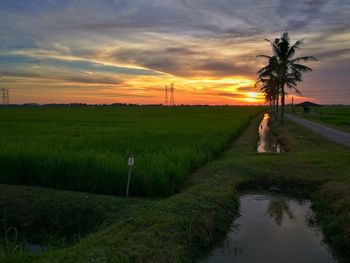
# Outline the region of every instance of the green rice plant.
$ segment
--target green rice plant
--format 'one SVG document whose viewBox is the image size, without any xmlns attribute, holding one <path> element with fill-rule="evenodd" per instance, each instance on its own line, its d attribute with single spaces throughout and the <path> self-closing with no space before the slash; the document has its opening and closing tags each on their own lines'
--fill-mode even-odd
<svg viewBox="0 0 350 263">
<path fill-rule="evenodd" d="M 30 185 L 117 195 L 124 195 L 128 172 L 127 159 L 130 155 L 135 155 L 135 165 L 132 176 L 130 190 L 132 196 L 167 196 L 179 191 L 188 173 L 217 156 L 248 123 L 250 118 L 262 110 L 262 107 L 99 107 L 21 108 L 0 108 L 0 183 Z"/>
</svg>

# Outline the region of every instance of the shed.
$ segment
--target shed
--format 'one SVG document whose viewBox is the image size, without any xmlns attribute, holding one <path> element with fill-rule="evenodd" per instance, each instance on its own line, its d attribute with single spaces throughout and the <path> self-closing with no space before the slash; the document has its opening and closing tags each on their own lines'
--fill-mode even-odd
<svg viewBox="0 0 350 263">
<path fill-rule="evenodd" d="M 303 107 L 304 114 L 305 113 L 310 113 L 312 107 L 321 107 L 321 105 L 307 101 L 303 102 L 299 104 L 295 105 L 298 107 L 298 106 Z"/>
</svg>

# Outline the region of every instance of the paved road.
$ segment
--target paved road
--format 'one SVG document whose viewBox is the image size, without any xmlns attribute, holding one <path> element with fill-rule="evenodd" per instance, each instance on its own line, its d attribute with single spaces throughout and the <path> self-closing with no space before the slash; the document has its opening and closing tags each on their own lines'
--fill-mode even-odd
<svg viewBox="0 0 350 263">
<path fill-rule="evenodd" d="M 311 121 L 289 114 L 286 114 L 286 118 L 287 118 L 294 121 L 299 124 L 304 126 L 329 139 L 341 144 L 345 145 L 350 146 L 350 133 L 343 132 L 333 128 Z"/>
</svg>

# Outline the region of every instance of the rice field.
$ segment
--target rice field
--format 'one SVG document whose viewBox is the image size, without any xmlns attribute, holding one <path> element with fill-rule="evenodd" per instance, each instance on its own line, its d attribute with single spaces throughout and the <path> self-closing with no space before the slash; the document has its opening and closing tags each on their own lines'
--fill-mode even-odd
<svg viewBox="0 0 350 263">
<path fill-rule="evenodd" d="M 0 108 L 0 183 L 30 185 L 124 196 L 128 170 L 127 160 L 132 154 L 135 158 L 130 188 L 131 196 L 166 196 L 178 192 L 189 172 L 217 156 L 234 137 L 249 123 L 249 119 L 263 109 L 258 107 L 71 107 L 51 108 L 40 107 L 36 108 Z"/>
<path fill-rule="evenodd" d="M 327 105 L 319 107 L 312 107 L 311 112 L 306 114 L 303 113 L 303 107 L 295 107 L 295 113 L 300 115 L 305 118 L 337 128 L 344 131 L 350 132 L 350 105 Z M 292 109 L 290 105 L 286 109 L 287 112 L 292 113 Z"/>
<path fill-rule="evenodd" d="M 313 107 L 312 114 L 305 114 L 305 117 L 314 120 L 340 128 L 346 131 L 350 132 L 350 106 L 322 106 L 324 107 L 314 108 Z"/>
</svg>

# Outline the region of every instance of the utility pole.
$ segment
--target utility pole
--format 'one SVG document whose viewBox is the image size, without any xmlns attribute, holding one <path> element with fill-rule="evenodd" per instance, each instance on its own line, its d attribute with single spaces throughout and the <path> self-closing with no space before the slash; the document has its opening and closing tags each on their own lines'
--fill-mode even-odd
<svg viewBox="0 0 350 263">
<path fill-rule="evenodd" d="M 292 97 L 292 113 L 294 113 L 294 97 Z"/>
</svg>

